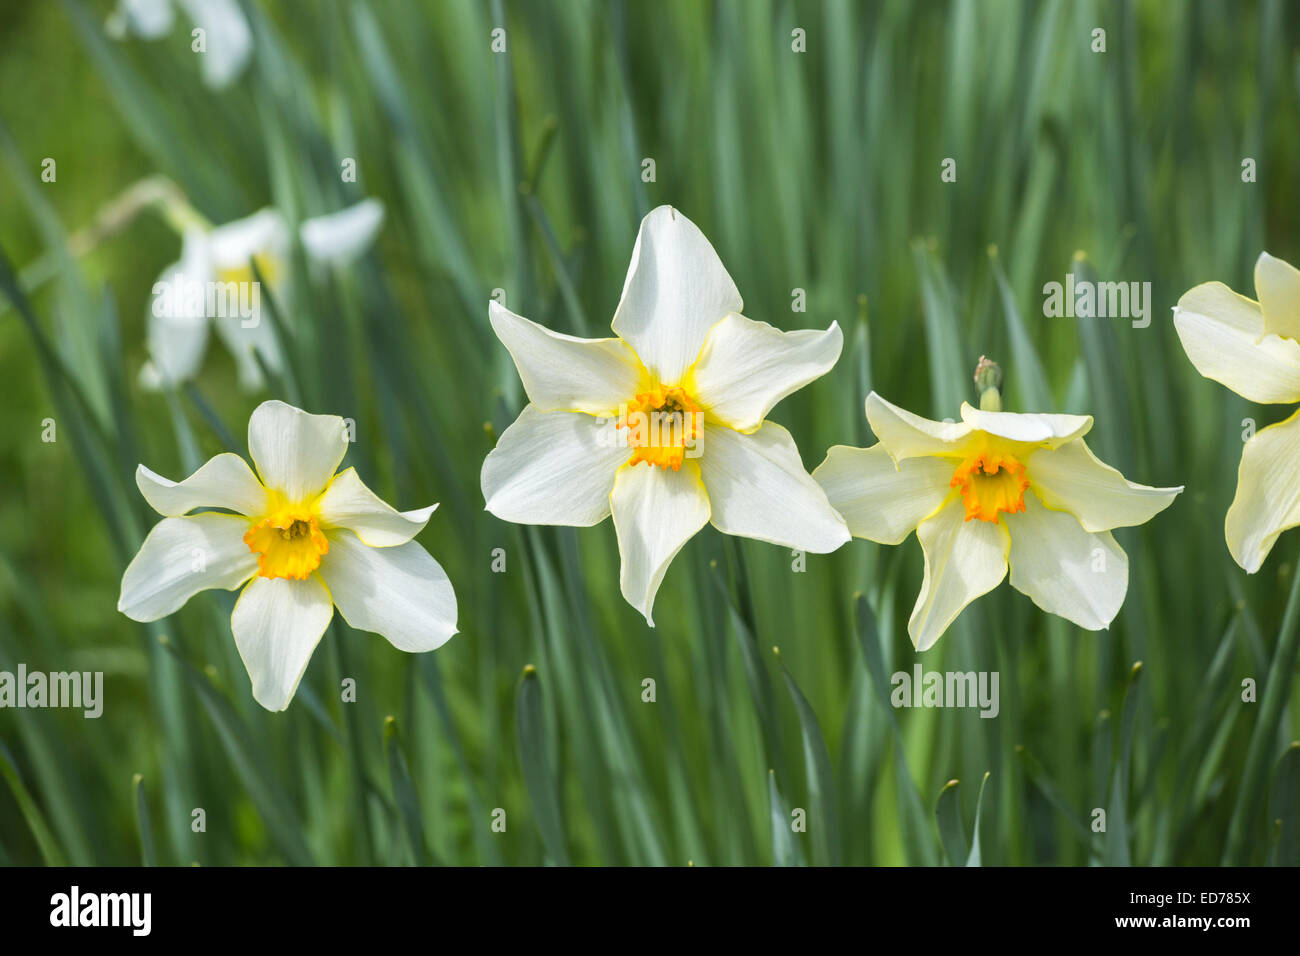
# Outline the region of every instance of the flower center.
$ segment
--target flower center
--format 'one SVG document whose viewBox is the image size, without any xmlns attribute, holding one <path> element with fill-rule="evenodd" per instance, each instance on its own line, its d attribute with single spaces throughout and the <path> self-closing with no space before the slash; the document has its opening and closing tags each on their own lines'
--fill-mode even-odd
<svg viewBox="0 0 1300 956">
<path fill-rule="evenodd" d="M 965 505 L 965 520 L 977 519 L 997 524 L 999 512 L 1015 513 L 1025 511 L 1024 494 L 1029 485 L 1024 466 L 1010 454 L 999 454 L 984 452 L 969 457 L 957 468 L 950 483 L 952 487 L 959 488 Z"/>
<path fill-rule="evenodd" d="M 290 578 L 303 580 L 320 565 L 321 557 L 330 550 L 328 540 L 319 527 L 316 517 L 309 508 L 299 506 L 282 508 L 256 523 L 243 538 L 250 550 L 258 555 L 259 575 L 268 578 Z"/>
<path fill-rule="evenodd" d="M 646 463 L 677 471 L 688 454 L 695 457 L 702 432 L 703 414 L 700 408 L 681 387 L 656 386 L 652 390 L 637 394 L 634 399 L 622 408 L 617 428 L 628 428 L 627 444 L 635 450 L 628 464 Z"/>
<path fill-rule="evenodd" d="M 246 263 L 241 265 L 219 269 L 217 273 L 217 281 L 224 283 L 250 284 L 255 281 L 253 270 L 250 264 Z M 269 252 L 259 252 L 251 256 L 263 280 L 269 283 L 275 282 L 280 272 L 279 263 L 275 257 Z"/>
</svg>

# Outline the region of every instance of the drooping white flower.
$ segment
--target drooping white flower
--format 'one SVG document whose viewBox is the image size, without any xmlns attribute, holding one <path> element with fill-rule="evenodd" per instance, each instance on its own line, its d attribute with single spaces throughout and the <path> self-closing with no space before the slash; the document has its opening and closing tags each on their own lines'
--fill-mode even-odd
<svg viewBox="0 0 1300 956">
<path fill-rule="evenodd" d="M 840 328 L 786 332 L 742 316 L 741 296 L 710 243 L 693 223 L 670 206 L 660 206 L 643 219 L 612 328 L 618 337 L 591 340 L 555 333 L 491 301 L 488 314 L 494 330 L 513 358 L 530 401 L 484 461 L 481 483 L 488 511 L 506 520 L 526 524 L 592 526 L 612 514 L 622 562 L 620 584 L 624 598 L 652 624 L 652 605 L 668 566 L 681 547 L 708 522 L 726 533 L 816 553 L 830 552 L 849 540 L 845 524 L 804 469 L 791 434 L 765 417 L 777 402 L 830 370 L 843 347 Z"/>
<path fill-rule="evenodd" d="M 866 416 L 879 443 L 866 449 L 835 445 L 813 474 L 854 535 L 883 544 L 899 544 L 915 529 L 925 558 L 923 585 L 907 626 L 916 650 L 929 649 L 970 602 L 997 586 L 1010 571 L 1010 583 L 1042 609 L 1092 631 L 1107 628 L 1123 604 L 1128 582 L 1128 558 L 1115 541 L 1110 529 L 1142 524 L 1169 505 L 1182 488 L 1156 488 L 1134 484 L 1095 457 L 1082 438 L 1094 424 L 1090 416 L 984 411 L 963 403 L 960 423 L 932 422 L 893 405 L 873 392 L 866 401 Z"/>
<path fill-rule="evenodd" d="M 263 378 L 255 350 L 269 369 L 278 372 L 284 365 L 271 323 L 261 314 L 260 289 L 253 288 L 252 260 L 272 290 L 283 299 L 288 296 L 290 230 L 281 213 L 267 207 L 247 217 L 210 229 L 191 223 L 184 231 L 181 260 L 165 269 L 154 286 L 147 331 L 150 360 L 141 371 L 141 384 L 154 390 L 166 383 L 178 384 L 196 376 L 205 354 L 210 323 L 235 358 L 241 385 L 251 390 L 260 386 Z M 347 265 L 373 243 L 384 219 L 384 206 L 380 200 L 371 197 L 340 211 L 302 221 L 298 233 L 309 261 L 323 265 Z"/>
<path fill-rule="evenodd" d="M 118 610 L 137 621 L 155 621 L 176 611 L 199 591 L 243 588 L 230 619 L 236 644 L 251 680 L 254 698 L 269 711 L 286 709 L 336 606 L 351 627 L 379 633 L 401 651 L 420 652 L 436 649 L 456 633 L 457 597 L 443 569 L 414 538 L 437 506 L 400 513 L 378 498 L 351 469 L 336 472 L 348 447 L 344 420 L 335 416 L 309 414 L 277 400 L 260 404 L 249 420 L 248 443 L 257 474 L 237 454 L 219 454 L 181 482 L 170 481 L 140 465 L 135 480 L 146 501 L 165 518 L 153 528 L 123 575 Z"/>
<path fill-rule="evenodd" d="M 1201 284 L 1182 295 L 1174 311 L 1175 327 L 1188 357 L 1201 375 L 1220 383 L 1250 401 L 1265 404 L 1294 404 L 1300 402 L 1300 272 L 1288 263 L 1262 252 L 1256 263 L 1254 279 L 1258 301 L 1241 296 L 1219 281 Z M 1258 431 L 1245 442 L 1239 467 L 1237 491 L 1225 519 L 1225 540 L 1234 560 L 1249 573 L 1257 572 L 1282 532 L 1300 524 L 1300 413 L 1299 409 L 1287 419 Z"/>
<path fill-rule="evenodd" d="M 120 0 L 107 25 L 108 31 L 119 38 L 129 33 L 151 40 L 170 34 L 175 20 L 175 6 L 179 6 L 195 29 L 203 30 L 203 49 L 200 55 L 200 70 L 205 84 L 214 89 L 221 89 L 230 85 L 245 69 L 253 49 L 252 31 L 237 0 Z"/>
</svg>

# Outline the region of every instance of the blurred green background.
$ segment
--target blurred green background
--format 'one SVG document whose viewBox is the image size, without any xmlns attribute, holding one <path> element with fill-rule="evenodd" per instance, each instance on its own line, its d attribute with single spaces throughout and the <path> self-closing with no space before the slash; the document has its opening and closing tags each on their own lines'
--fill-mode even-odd
<svg viewBox="0 0 1300 956">
<path fill-rule="evenodd" d="M 1287 703 L 1295 661 L 1276 654 L 1300 539 L 1287 534 L 1255 577 L 1236 568 L 1223 541 L 1223 517 L 1234 491 L 1244 420 L 1276 422 L 1284 410 L 1252 405 L 1197 375 L 1182 353 L 1168 311 L 1188 287 L 1216 278 L 1249 295 L 1259 250 L 1300 262 L 1297 11 L 1280 2 L 568 2 L 244 2 L 256 45 L 247 71 L 225 91 L 202 84 L 184 12 L 162 40 L 106 36 L 111 3 L 67 0 L 0 6 L 0 243 L 35 325 L 1 295 L 0 669 L 105 671 L 105 712 L 0 710 L 0 862 L 597 864 L 888 863 L 1085 864 L 1300 863 L 1300 713 Z M 859 540 L 794 572 L 789 551 L 704 531 L 676 558 L 659 593 L 654 631 L 620 598 L 613 526 L 580 530 L 513 527 L 482 511 L 480 462 L 524 402 L 515 371 L 487 324 L 488 295 L 561 332 L 606 336 L 641 216 L 663 202 L 683 210 L 713 242 L 755 318 L 789 329 L 842 324 L 847 344 L 835 371 L 777 406 L 811 471 L 831 444 L 871 444 L 862 405 L 869 389 L 928 418 L 955 417 L 982 353 L 1003 363 L 1008 410 L 1093 413 L 1092 447 L 1133 481 L 1188 489 L 1148 526 L 1116 532 L 1132 566 L 1127 602 L 1109 632 L 1090 633 L 1043 614 L 1006 584 L 968 609 L 933 650 L 917 658 L 905 632 L 922 574 L 917 542 L 890 549 Z M 358 422 L 348 464 L 399 509 L 443 502 L 420 540 L 448 570 L 459 596 L 461 633 L 436 653 L 412 657 L 335 619 L 286 714 L 257 707 L 229 631 L 230 593 L 209 591 L 157 626 L 138 626 L 115 611 L 121 572 L 154 520 L 131 480 L 137 462 L 176 479 L 226 447 L 243 454 L 249 412 L 269 396 Z M 150 210 L 77 256 L 67 242 L 135 181 L 163 174 L 217 224 L 274 204 L 294 221 L 375 194 L 389 213 L 376 248 L 349 270 L 299 276 L 285 324 L 290 370 L 260 394 L 239 391 L 229 353 L 214 344 L 194 385 L 170 394 L 138 388 L 150 285 L 179 252 L 179 238 Z M 878 688 L 919 659 L 926 669 L 999 671 L 1002 710 L 890 710 Z M 1153 283 L 1152 324 L 1042 317 L 1042 286 L 1077 277 Z M 1274 704 L 1242 703 L 1246 677 Z M 357 679 L 357 703 L 340 702 L 341 678 Z M 342 158 L 357 159 L 358 182 L 340 182 Z M 807 833 L 791 833 L 791 809 L 807 811 Z M 40 181 L 43 158 L 57 160 L 57 182 Z M 53 417 L 58 441 L 41 442 L 42 420 Z M 956 160 L 956 182 L 940 182 L 944 158 Z M 494 548 L 505 548 L 507 571 L 491 573 Z"/>
</svg>

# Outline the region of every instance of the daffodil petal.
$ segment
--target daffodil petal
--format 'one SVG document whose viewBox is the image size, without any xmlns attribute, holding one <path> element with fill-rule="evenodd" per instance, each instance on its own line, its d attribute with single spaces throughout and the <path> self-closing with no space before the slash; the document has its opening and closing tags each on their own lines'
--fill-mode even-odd
<svg viewBox="0 0 1300 956">
<path fill-rule="evenodd" d="M 610 513 L 610 494 L 614 487 L 616 471 L 631 457 L 632 450 L 612 419 L 604 420 L 588 415 L 561 411 L 543 412 L 529 404 L 501 437 L 484 462 L 481 473 L 481 486 L 488 511 L 505 520 L 525 524 L 589 526 L 602 522 Z"/>
<path fill-rule="evenodd" d="M 709 329 L 730 313 L 742 311 L 743 302 L 735 285 L 709 241 L 692 221 L 666 204 L 651 211 L 641 223 L 621 298 L 611 325 L 616 334 L 630 344 L 642 362 L 666 384 L 676 384 L 698 356 Z"/>
<path fill-rule="evenodd" d="M 339 530 L 329 533 L 330 550 L 322 560 L 319 573 L 328 586 L 334 602 L 349 625 L 356 629 L 378 633 L 400 650 L 413 653 L 434 650 L 457 633 L 457 599 L 444 569 L 421 545 L 413 541 L 392 547 L 376 548 L 369 546 L 349 531 Z"/>
<path fill-rule="evenodd" d="M 276 278 L 285 268 L 288 249 L 288 228 L 282 215 L 274 208 L 265 208 L 249 216 L 217 227 L 207 237 L 211 271 L 221 283 L 220 291 L 224 301 L 209 316 L 219 336 L 235 358 L 241 386 L 249 391 L 263 386 L 262 363 L 273 372 L 279 372 L 284 365 L 281 347 L 269 318 L 262 314 L 262 291 L 249 272 L 250 261 L 257 259 L 267 283 L 276 283 L 285 303 L 287 283 Z"/>
<path fill-rule="evenodd" d="M 1010 584 L 1027 596 L 1042 610 L 1062 617 L 1088 630 L 1107 629 L 1124 602 L 1128 581 L 1128 559 L 1109 531 L 1090 532 L 1071 514 L 1046 508 L 1030 492 L 1025 497 L 1025 512 L 1003 515 L 1010 535 Z"/>
<path fill-rule="evenodd" d="M 284 366 L 282 352 L 271 323 L 262 313 L 260 299 L 255 306 L 249 298 L 249 313 L 246 317 L 237 310 L 228 310 L 223 314 L 212 317 L 211 323 L 235 360 L 240 384 L 247 392 L 264 386 L 263 363 L 272 373 L 278 373 Z M 260 355 L 262 362 L 258 362 L 256 355 Z"/>
<path fill-rule="evenodd" d="M 165 384 L 177 385 L 196 376 L 205 354 L 209 335 L 208 318 L 206 312 L 206 285 L 211 279 L 206 235 L 199 229 L 189 229 L 183 238 L 181 259 L 163 271 L 154 285 L 146 327 L 146 343 L 152 371 L 143 381 L 146 387 L 153 389 Z"/>
<path fill-rule="evenodd" d="M 283 215 L 273 207 L 265 207 L 247 216 L 213 228 L 207 237 L 214 270 L 245 270 L 251 259 L 260 254 L 281 258 L 288 249 L 290 232 Z"/>
<path fill-rule="evenodd" d="M 1006 524 L 965 519 L 961 500 L 955 499 L 918 525 L 917 534 L 925 558 L 922 588 L 909 620 L 909 634 L 916 649 L 923 652 L 933 645 L 969 603 L 996 587 L 1006 575 L 1009 544 Z"/>
<path fill-rule="evenodd" d="M 950 493 L 954 467 L 950 460 L 928 457 L 906 459 L 896 464 L 882 443 L 866 448 L 832 446 L 822 464 L 811 474 L 825 491 L 830 505 L 844 518 L 851 535 L 884 544 L 898 545 L 927 517 L 940 507 Z"/>
<path fill-rule="evenodd" d="M 1300 339 L 1300 271 L 1285 261 L 1262 252 L 1257 260 L 1254 272 L 1255 286 L 1262 314 L 1262 334 L 1272 334 L 1292 340 Z"/>
<path fill-rule="evenodd" d="M 961 409 L 962 420 L 972 428 L 1014 441 L 1046 445 L 1052 448 L 1071 442 L 1081 437 L 1091 429 L 1093 422 L 1092 416 L 1034 413 L 995 412 L 978 409 L 964 402 Z"/>
<path fill-rule="evenodd" d="M 686 390 L 707 409 L 711 417 L 738 431 L 752 431 L 760 426 L 770 410 L 782 399 L 828 372 L 839 358 L 844 337 L 836 322 L 824 331 L 812 330 L 782 331 L 766 323 L 758 322 L 737 314 L 729 314 L 709 330 L 698 359 L 690 371 Z"/>
<path fill-rule="evenodd" d="M 1072 513 L 1087 532 L 1095 532 L 1143 524 L 1170 505 L 1183 487 L 1156 488 L 1130 482 L 1116 469 L 1098 459 L 1083 439 L 1054 448 L 1033 451 L 1025 461 L 1026 474 L 1033 489 L 1047 507 Z"/>
<path fill-rule="evenodd" d="M 866 400 L 866 416 L 873 432 L 895 461 L 924 456 L 960 457 L 972 432 L 971 427 L 963 422 L 936 422 L 914 414 L 887 401 L 873 391 Z"/>
<path fill-rule="evenodd" d="M 137 467 L 136 484 L 148 504 L 162 515 L 170 517 L 181 516 L 196 508 L 224 508 L 247 516 L 259 516 L 267 510 L 267 493 L 245 461 L 236 454 L 222 453 L 209 460 L 191 475 L 179 482 L 172 481 L 152 471 L 142 464 Z"/>
<path fill-rule="evenodd" d="M 648 624 L 653 627 L 652 610 L 657 591 L 672 560 L 680 550 L 709 520 L 710 504 L 696 462 L 688 458 L 677 472 L 645 463 L 619 468 L 610 499 L 621 559 L 620 586 L 624 598 L 645 617 Z"/>
<path fill-rule="evenodd" d="M 132 33 L 146 39 L 156 39 L 165 35 L 171 30 L 174 22 L 174 12 L 171 0 L 119 0 L 118 12 L 125 17 L 126 24 Z"/>
<path fill-rule="evenodd" d="M 338 416 L 310 414 L 283 402 L 272 400 L 260 404 L 249 419 L 248 438 L 250 453 L 266 488 L 284 493 L 291 502 L 303 501 L 321 492 L 331 480 L 348 448 L 344 420 Z"/>
<path fill-rule="evenodd" d="M 215 588 L 234 590 L 257 571 L 257 559 L 242 540 L 250 525 L 245 517 L 212 513 L 192 516 L 165 518 L 152 529 L 124 573 L 117 609 L 131 619 L 143 622 L 154 621 L 173 613 L 200 591 Z"/>
<path fill-rule="evenodd" d="M 185 8 L 193 24 L 205 31 L 206 50 L 201 56 L 200 68 L 205 84 L 214 89 L 223 89 L 232 83 L 243 71 L 252 53 L 253 41 L 251 29 L 237 0 L 177 0 Z"/>
<path fill-rule="evenodd" d="M 709 499 L 712 524 L 722 532 L 815 553 L 831 552 L 851 539 L 843 519 L 831 506 L 823 489 L 805 470 L 793 438 L 782 426 L 770 421 L 748 436 L 724 426 L 706 424 L 698 462 Z"/>
<path fill-rule="evenodd" d="M 350 468 L 334 477 L 317 503 L 322 524 L 326 529 L 341 528 L 350 530 L 367 545 L 378 548 L 391 547 L 404 544 L 425 527 L 437 504 L 421 509 L 399 512 L 381 499 L 361 481 L 354 468 Z"/>
<path fill-rule="evenodd" d="M 209 323 L 205 316 L 172 315 L 168 316 L 151 316 L 147 324 L 146 345 L 150 358 L 147 364 L 148 372 L 142 373 L 141 384 L 150 391 L 157 391 L 165 385 L 177 386 L 196 377 L 202 364 L 209 336 Z"/>
<path fill-rule="evenodd" d="M 493 329 L 512 356 L 531 403 L 543 412 L 560 410 L 600 414 L 617 414 L 620 404 L 628 402 L 641 390 L 643 369 L 632 349 L 619 338 L 587 339 L 557 333 L 512 312 L 493 300 L 489 302 L 489 318 Z"/>
<path fill-rule="evenodd" d="M 282 711 L 288 707 L 305 672 L 313 652 L 333 617 L 333 604 L 329 590 L 316 574 L 302 580 L 255 577 L 241 593 L 232 612 L 231 624 L 236 646 L 251 680 L 254 699 L 268 711 Z"/>
<path fill-rule="evenodd" d="M 1238 564 L 1249 573 L 1257 572 L 1281 533 L 1300 524 L 1300 439 L 1300 410 L 1283 422 L 1266 427 L 1255 434 L 1245 443 L 1239 467 L 1236 493 L 1225 519 L 1225 536 L 1229 550 Z"/>
<path fill-rule="evenodd" d="M 299 225 L 300 240 L 308 257 L 317 263 L 345 265 L 359 258 L 374 242 L 383 224 L 385 211 L 382 201 L 372 196 L 338 211 L 304 220 Z"/>
<path fill-rule="evenodd" d="M 1300 343 L 1265 333 L 1263 314 L 1258 303 L 1237 294 L 1220 282 L 1212 282 L 1196 286 L 1181 297 L 1174 313 L 1175 327 L 1188 358 L 1202 376 L 1218 382 L 1250 401 L 1268 404 L 1300 402 Z"/>
</svg>

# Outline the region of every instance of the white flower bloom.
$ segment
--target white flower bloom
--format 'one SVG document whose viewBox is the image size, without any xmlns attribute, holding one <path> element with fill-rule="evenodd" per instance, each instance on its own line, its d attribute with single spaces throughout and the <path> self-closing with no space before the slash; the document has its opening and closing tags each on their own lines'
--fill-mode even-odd
<svg viewBox="0 0 1300 956">
<path fill-rule="evenodd" d="M 236 454 L 219 454 L 181 482 L 170 481 L 140 465 L 135 480 L 146 501 L 165 518 L 153 528 L 123 575 L 118 610 L 137 621 L 154 621 L 175 612 L 193 595 L 208 588 L 243 589 L 230 619 L 236 644 L 251 679 L 254 698 L 269 711 L 286 709 L 336 606 L 351 627 L 379 633 L 401 651 L 418 652 L 436 649 L 456 633 L 457 597 L 442 567 L 413 538 L 427 523 L 436 506 L 398 513 L 365 486 L 352 468 L 335 474 L 348 446 L 343 418 L 310 414 L 278 401 L 267 401 L 253 411 L 247 440 L 257 474 Z"/>
<path fill-rule="evenodd" d="M 1011 584 L 1044 609 L 1091 631 L 1108 627 L 1124 601 L 1128 578 L 1127 557 L 1109 532 L 1114 528 L 1143 524 L 1170 504 L 1182 488 L 1155 488 L 1134 484 L 1095 457 L 1083 440 L 1094 420 L 1086 416 L 981 411 L 963 403 L 960 423 L 933 422 L 894 406 L 873 392 L 866 401 L 866 415 L 879 443 L 869 448 L 833 447 L 813 475 L 846 520 L 852 535 L 884 544 L 899 544 L 915 529 L 925 557 L 923 586 L 908 623 L 909 634 L 918 651 L 931 647 L 969 602 L 997 586 L 1010 571 Z"/>
<path fill-rule="evenodd" d="M 200 56 L 200 71 L 206 85 L 214 89 L 222 89 L 230 85 L 245 69 L 252 53 L 253 41 L 251 29 L 237 0 L 119 0 L 119 4 L 107 23 L 108 32 L 119 39 L 130 33 L 151 40 L 158 39 L 170 33 L 175 21 L 175 6 L 179 5 L 194 28 L 203 30 L 204 50 L 196 55 Z"/>
<path fill-rule="evenodd" d="M 803 467 L 793 439 L 783 427 L 763 420 L 776 402 L 829 371 L 843 347 L 840 328 L 786 332 L 741 316 L 742 299 L 710 243 L 693 223 L 669 206 L 660 206 L 643 219 L 612 326 L 617 338 L 590 340 L 555 333 L 491 301 L 488 314 L 494 330 L 513 357 L 530 401 L 484 461 L 481 482 L 488 511 L 506 520 L 531 524 L 592 526 L 612 513 L 622 561 L 621 594 L 652 623 L 654 597 L 674 555 L 708 522 L 723 532 L 817 553 L 833 551 L 849 539 L 844 523 Z"/>
<path fill-rule="evenodd" d="M 247 217 L 208 230 L 192 225 L 183 236 L 181 260 L 165 269 L 154 288 L 147 333 L 150 360 L 141 371 L 142 386 L 155 390 L 167 381 L 178 384 L 196 376 L 205 353 L 210 321 L 235 358 L 241 385 L 250 390 L 261 386 L 263 377 L 254 350 L 271 371 L 279 371 L 284 365 L 271 324 L 262 317 L 260 290 L 253 288 L 254 277 L 249 261 L 254 261 L 266 282 L 284 300 L 292 291 L 287 284 L 289 270 L 290 230 L 281 213 L 267 207 Z M 371 197 L 340 211 L 303 221 L 298 232 L 309 261 L 319 265 L 347 265 L 373 244 L 384 218 L 384 206 L 380 200 Z"/>
<path fill-rule="evenodd" d="M 1300 272 L 1284 261 L 1262 252 L 1254 269 L 1258 302 L 1237 294 L 1219 281 L 1201 284 L 1182 295 L 1174 311 L 1175 327 L 1188 357 L 1201 375 L 1220 383 L 1250 401 L 1267 404 L 1294 404 L 1300 402 Z M 1240 461 L 1236 494 L 1225 518 L 1225 539 L 1234 560 L 1250 574 L 1258 571 L 1281 533 L 1300 524 L 1300 415 L 1299 410 L 1284 421 L 1262 429 L 1246 441 Z"/>
</svg>

